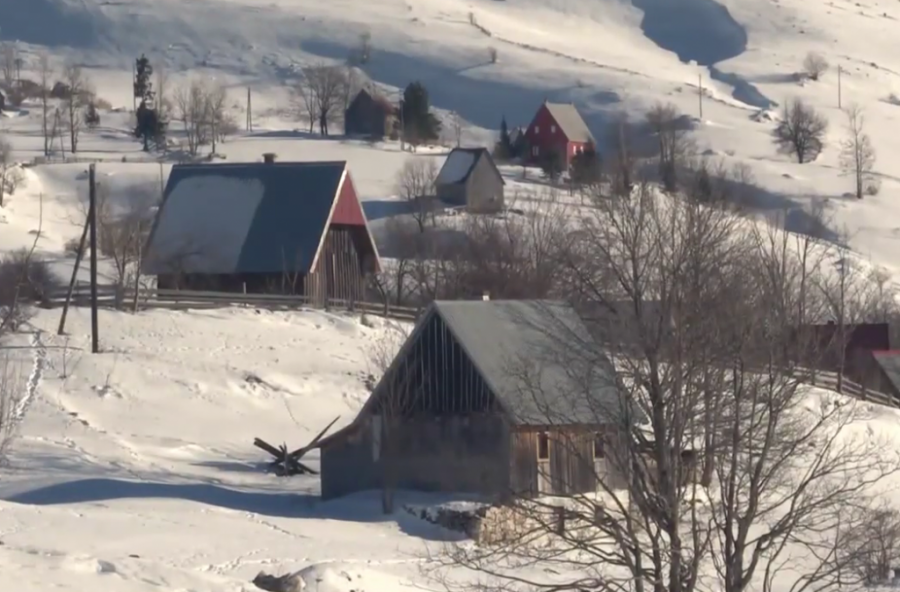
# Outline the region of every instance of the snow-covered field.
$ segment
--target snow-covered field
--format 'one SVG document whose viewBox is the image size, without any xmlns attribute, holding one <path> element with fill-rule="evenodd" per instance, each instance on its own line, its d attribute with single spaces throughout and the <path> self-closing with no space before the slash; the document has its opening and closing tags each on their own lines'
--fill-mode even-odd
<svg viewBox="0 0 900 592">
<path fill-rule="evenodd" d="M 16 40 L 24 58 L 22 78 L 34 78 L 37 52 L 48 50 L 58 70 L 66 60 L 83 64 L 99 95 L 119 110 L 102 112 L 100 128 L 83 132 L 79 157 L 97 160 L 98 177 L 118 200 L 158 194 L 172 161 L 148 159 L 130 133 L 131 65 L 142 52 L 169 72 L 174 86 L 194 76 L 212 76 L 228 84 L 230 110 L 243 123 L 247 87 L 252 88 L 254 132 L 240 132 L 216 148 L 229 162 L 256 161 L 271 151 L 281 160 L 347 160 L 376 233 L 383 221 L 404 210 L 394 191 L 394 176 L 408 158 L 434 158 L 442 165 L 446 148 L 404 153 L 396 146 L 313 136 L 289 116 L 285 79 L 300 65 L 344 60 L 363 32 L 370 33 L 374 50 L 364 71 L 393 97 L 412 80 L 423 81 L 439 114 L 457 113 L 465 122 L 464 145 L 490 145 L 503 116 L 511 126 L 526 125 L 543 99 L 576 103 L 599 139 L 610 116 L 624 110 L 636 119 L 655 102 L 670 102 L 699 121 L 694 135 L 704 152 L 731 165 L 748 165 L 757 182 L 756 207 L 769 214 L 801 210 L 821 203 L 856 253 L 900 277 L 900 137 L 896 132 L 900 111 L 899 4 L 885 0 L 502 0 L 329 0 L 121 0 L 10 0 L 0 3 L 0 40 Z M 402 513 L 385 520 L 374 496 L 320 504 L 315 478 L 277 479 L 260 471 L 261 454 L 250 445 L 255 435 L 299 447 L 336 416 L 348 423 L 364 400 L 368 349 L 387 329 L 364 325 L 359 318 L 310 311 L 286 313 L 233 309 L 208 312 L 101 313 L 103 354 L 89 355 L 89 317 L 79 309 L 69 317 L 70 340 L 54 336 L 58 311 L 40 312 L 31 333 L 15 336 L 23 386 L 22 432 L 0 482 L 0 590 L 242 590 L 259 569 L 277 573 L 305 568 L 305 580 L 315 592 L 359 592 L 427 586 L 418 575 L 424 545 L 451 535 Z M 21 169 L 22 183 L 0 210 L 0 253 L 36 244 L 62 276 L 72 269 L 63 246 L 81 232 L 87 187 L 86 162 L 36 165 Z M 772 115 L 790 97 L 804 98 L 830 120 L 827 148 L 814 163 L 800 165 L 777 153 L 771 141 Z M 839 168 L 839 143 L 845 136 L 841 106 L 859 103 L 879 158 L 875 169 L 882 191 L 861 201 L 845 196 L 854 184 Z M 0 133 L 12 143 L 14 159 L 30 164 L 43 150 L 38 109 L 28 106 L 0 115 Z M 795 75 L 810 50 L 822 54 L 832 66 L 820 81 L 800 83 Z M 900 414 L 887 410 L 871 425 L 881 433 L 900 430 Z M 509 193 L 540 193 L 536 186 L 514 180 L 520 171 L 508 167 Z"/>
</svg>

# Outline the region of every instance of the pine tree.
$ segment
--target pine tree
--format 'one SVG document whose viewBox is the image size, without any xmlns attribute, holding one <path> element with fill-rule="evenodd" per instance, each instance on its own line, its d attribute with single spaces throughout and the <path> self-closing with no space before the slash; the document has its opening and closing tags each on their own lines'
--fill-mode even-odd
<svg viewBox="0 0 900 592">
<path fill-rule="evenodd" d="M 602 174 L 602 163 L 600 157 L 592 143 L 589 143 L 582 152 L 576 153 L 572 159 L 570 169 L 570 175 L 572 184 L 576 186 L 593 185 L 600 182 Z"/>
<path fill-rule="evenodd" d="M 93 99 L 88 104 L 85 111 L 84 119 L 85 123 L 89 129 L 95 129 L 100 123 L 100 116 Z"/>
<path fill-rule="evenodd" d="M 142 54 L 135 63 L 134 97 L 141 102 L 135 112 L 136 118 L 136 124 L 134 132 L 135 137 L 143 140 L 143 151 L 150 151 L 151 141 L 157 150 L 165 149 L 165 138 L 168 124 L 153 107 L 155 94 L 153 90 L 151 80 L 153 73 L 153 68 L 146 56 Z"/>
<path fill-rule="evenodd" d="M 552 182 L 556 182 L 561 176 L 564 171 L 564 156 L 557 150 L 554 149 L 543 152 L 540 161 L 540 167 L 545 177 Z"/>
<path fill-rule="evenodd" d="M 428 91 L 420 82 L 416 81 L 408 85 L 404 92 L 404 98 L 402 106 L 405 137 L 410 140 L 414 139 L 419 142 L 438 139 L 441 128 L 441 123 L 430 110 L 430 105 Z"/>
<path fill-rule="evenodd" d="M 500 134 L 500 142 L 507 154 L 512 154 L 511 140 L 506 120 L 504 115 L 501 121 Z"/>
<path fill-rule="evenodd" d="M 153 96 L 152 85 L 151 81 L 153 73 L 153 69 L 147 57 L 142 54 L 135 63 L 134 96 L 136 100 L 152 102 Z"/>
</svg>

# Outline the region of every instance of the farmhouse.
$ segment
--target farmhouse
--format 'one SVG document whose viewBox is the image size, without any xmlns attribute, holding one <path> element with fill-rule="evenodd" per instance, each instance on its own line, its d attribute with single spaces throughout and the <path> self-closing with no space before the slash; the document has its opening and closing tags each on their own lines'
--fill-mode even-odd
<svg viewBox="0 0 900 592">
<path fill-rule="evenodd" d="M 351 136 L 360 136 L 379 139 L 397 134 L 398 118 L 398 108 L 385 98 L 363 89 L 353 99 L 345 111 L 344 121 L 345 125 L 345 134 Z"/>
<path fill-rule="evenodd" d="M 554 493 L 595 491 L 599 474 L 615 482 L 620 478 L 606 458 L 606 447 L 618 441 L 613 425 L 623 426 L 625 406 L 611 362 L 594 347 L 592 340 L 575 311 L 564 303 L 541 301 L 436 301 L 422 316 L 353 423 L 322 441 L 321 453 L 322 498 L 331 498 L 380 487 L 425 491 L 473 493 L 500 499 L 512 494 L 529 496 Z"/>
<path fill-rule="evenodd" d="M 454 148 L 448 156 L 435 182 L 436 195 L 441 201 L 450 205 L 466 206 L 471 212 L 496 212 L 502 209 L 504 201 L 504 190 L 505 182 L 490 154 L 485 148 Z"/>
<path fill-rule="evenodd" d="M 275 162 L 275 155 L 266 155 L 264 163 L 174 165 L 170 174 L 163 199 L 149 237 L 142 266 L 144 274 L 157 276 L 158 288 L 304 295 L 318 303 L 327 298 L 354 300 L 362 298 L 366 275 L 380 268 L 379 257 L 346 162 Z"/>
<path fill-rule="evenodd" d="M 538 110 L 525 132 L 528 153 L 526 157 L 527 162 L 537 163 L 555 153 L 564 159 L 566 167 L 570 164 L 573 157 L 595 141 L 591 132 L 574 104 L 552 103 L 545 101 Z"/>
</svg>

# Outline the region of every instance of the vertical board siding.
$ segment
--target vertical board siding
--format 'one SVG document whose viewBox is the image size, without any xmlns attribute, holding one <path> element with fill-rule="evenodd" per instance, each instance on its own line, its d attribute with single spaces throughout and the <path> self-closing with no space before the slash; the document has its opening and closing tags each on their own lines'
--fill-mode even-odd
<svg viewBox="0 0 900 592">
<path fill-rule="evenodd" d="M 307 276 L 306 295 L 311 302 L 323 305 L 330 299 L 358 301 L 363 297 L 365 280 L 362 268 L 362 261 L 358 251 L 350 228 L 333 226 L 328 229 L 315 269 Z"/>
</svg>

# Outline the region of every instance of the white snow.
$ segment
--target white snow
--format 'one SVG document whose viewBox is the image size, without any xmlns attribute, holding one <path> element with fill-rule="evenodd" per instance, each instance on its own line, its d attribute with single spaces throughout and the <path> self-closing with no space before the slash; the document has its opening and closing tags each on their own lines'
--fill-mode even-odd
<svg viewBox="0 0 900 592">
<path fill-rule="evenodd" d="M 34 80 L 38 51 L 49 50 L 57 75 L 66 60 L 82 63 L 101 97 L 113 103 L 96 130 L 82 130 L 78 158 L 97 161 L 98 177 L 118 203 L 158 194 L 183 140 L 178 121 L 172 122 L 173 155 L 143 154 L 131 131 L 132 60 L 143 53 L 170 74 L 170 89 L 193 77 L 213 77 L 227 86 L 229 113 L 242 127 L 215 150 L 226 162 L 258 161 L 266 151 L 288 160 L 346 160 L 376 236 L 386 220 L 405 211 L 393 188 L 395 174 L 409 158 L 435 158 L 439 166 L 456 139 L 451 111 L 462 118 L 461 146 L 491 146 L 503 116 L 511 129 L 528 123 L 543 100 L 576 103 L 599 141 L 611 116 L 625 111 L 636 121 L 655 102 L 670 102 L 695 120 L 700 151 L 753 172 L 752 207 L 765 220 L 785 215 L 788 230 L 801 229 L 807 210 L 821 204 L 858 258 L 900 274 L 900 135 L 900 54 L 896 50 L 900 5 L 886 0 L 814 2 L 806 0 L 431 0 L 231 0 L 122 0 L 33 0 L 0 3 L 3 40 L 16 40 L 25 57 L 22 77 Z M 264 455 L 250 445 L 255 436 L 297 447 L 340 414 L 336 428 L 349 422 L 366 397 L 367 351 L 386 331 L 352 316 L 310 311 L 279 313 L 233 308 L 216 311 L 101 313 L 102 354 L 90 355 L 88 312 L 71 311 L 67 338 L 56 336 L 57 311 L 43 311 L 14 343 L 27 349 L 7 350 L 21 369 L 20 432 L 9 467 L 0 473 L 0 590 L 247 591 L 256 572 L 300 572 L 312 592 L 369 592 L 428 587 L 420 572 L 425 545 L 453 536 L 401 512 L 385 519 L 376 495 L 320 503 L 316 478 L 279 479 L 261 472 Z M 394 141 L 370 144 L 308 133 L 308 122 L 292 113 L 286 84 L 305 64 L 343 62 L 363 31 L 371 33 L 373 52 L 363 70 L 392 101 L 411 80 L 423 82 L 444 125 L 443 145 L 404 153 Z M 0 253 L 35 244 L 59 274 L 68 278 L 72 260 L 64 245 L 79 236 L 84 222 L 87 162 L 65 162 L 57 141 L 51 158 L 43 159 L 40 106 L 31 101 L 0 118 L 0 134 L 12 143 L 14 157 L 23 163 L 21 184 L 0 209 Z M 770 137 L 783 101 L 802 97 L 830 120 L 827 148 L 815 162 L 801 165 L 775 151 Z M 845 118 L 839 109 L 837 67 L 841 67 L 840 106 L 858 103 L 866 110 L 866 127 L 879 156 L 874 172 L 882 191 L 861 201 L 843 196 L 853 185 L 838 163 Z M 202 195 L 216 200 L 215 219 L 196 220 L 190 211 L 172 211 L 173 228 L 216 229 L 217 244 L 255 209 L 255 191 L 222 182 Z M 508 195 L 516 193 L 529 208 L 541 208 L 538 171 L 503 167 Z M 813 50 L 832 64 L 820 81 L 801 81 L 802 59 Z M 882 408 L 866 427 L 897 440 L 900 412 Z M 247 87 L 252 89 L 253 131 L 244 131 Z M 108 281 L 108 263 L 101 260 L 101 281 Z M 464 166 L 450 161 L 444 177 Z"/>
<path fill-rule="evenodd" d="M 436 182 L 437 185 L 458 183 L 464 178 L 471 168 L 475 159 L 475 154 L 469 151 L 457 150 L 450 153 L 439 173 Z"/>
<path fill-rule="evenodd" d="M 241 179 L 224 176 L 205 175 L 181 180 L 172 189 L 160 213 L 145 264 L 148 270 L 159 270 L 175 264 L 184 272 L 221 273 L 232 273 L 237 269 L 245 241 L 255 219 L 255 214 L 265 195 L 265 185 L 258 179 Z"/>
</svg>

